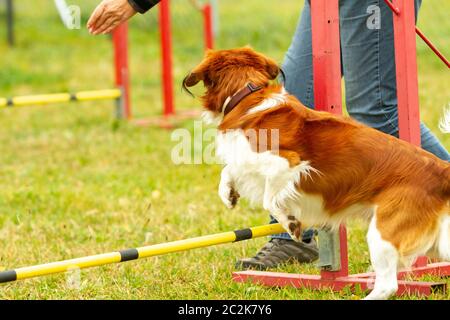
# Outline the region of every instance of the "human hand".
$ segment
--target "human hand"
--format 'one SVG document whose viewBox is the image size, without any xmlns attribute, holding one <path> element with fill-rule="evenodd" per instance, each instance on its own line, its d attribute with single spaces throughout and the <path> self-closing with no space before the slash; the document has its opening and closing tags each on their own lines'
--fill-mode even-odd
<svg viewBox="0 0 450 320">
<path fill-rule="evenodd" d="M 92 14 L 87 24 L 87 27 L 90 33 L 94 35 L 110 33 L 112 31 L 119 25 L 129 19 L 137 13 L 135 9 L 129 4 L 127 0 L 103 0 L 96 8 Z"/>
</svg>

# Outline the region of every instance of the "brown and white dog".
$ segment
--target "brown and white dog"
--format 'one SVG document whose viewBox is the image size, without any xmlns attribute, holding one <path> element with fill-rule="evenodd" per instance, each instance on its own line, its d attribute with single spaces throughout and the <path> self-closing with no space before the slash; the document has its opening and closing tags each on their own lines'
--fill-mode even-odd
<svg viewBox="0 0 450 320">
<path fill-rule="evenodd" d="M 397 269 L 399 265 L 409 265 L 418 256 L 423 254 L 450 261 L 450 167 L 448 163 L 417 147 L 359 123 L 349 118 L 312 110 L 304 106 L 293 96 L 287 93 L 281 85 L 271 83 L 281 71 L 273 60 L 245 46 L 245 48 L 207 52 L 204 59 L 183 81 L 185 89 L 203 81 L 206 91 L 202 99 L 203 105 L 210 117 L 218 120 L 217 154 L 225 163 L 221 176 L 219 194 L 226 206 L 232 208 L 240 196 L 264 207 L 282 224 L 295 240 L 301 240 L 300 224 L 320 227 L 324 226 L 335 227 L 353 217 L 363 217 L 371 219 L 367 236 L 372 265 L 376 273 L 375 288 L 366 299 L 386 299 L 397 291 Z M 258 143 L 253 143 L 248 134 L 249 130 L 256 132 Z M 278 132 L 277 141 L 266 135 L 268 131 Z M 261 139 L 267 141 L 267 149 L 258 147 Z M 450 128 L 448 120 L 444 125 Z"/>
</svg>

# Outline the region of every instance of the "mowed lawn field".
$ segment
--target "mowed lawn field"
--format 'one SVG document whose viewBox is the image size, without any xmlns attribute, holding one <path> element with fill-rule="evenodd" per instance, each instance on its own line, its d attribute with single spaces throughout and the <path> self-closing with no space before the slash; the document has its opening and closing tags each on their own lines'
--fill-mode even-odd
<svg viewBox="0 0 450 320">
<path fill-rule="evenodd" d="M 216 194 L 221 167 L 217 165 L 174 165 L 170 156 L 174 143 L 170 137 L 171 131 L 154 128 L 141 128 L 125 122 L 115 122 L 113 115 L 113 102 L 106 101 L 4 109 L 0 109 L 0 270 L 8 269 L 226 231 L 268 223 L 268 214 L 262 210 L 251 208 L 244 200 L 232 211 L 226 209 Z M 0 299 L 358 299 L 365 296 L 363 291 L 334 293 L 328 290 L 315 291 L 286 288 L 267 288 L 250 284 L 236 284 L 231 279 L 235 261 L 241 257 L 252 255 L 265 243 L 266 238 L 220 246 L 119 264 L 82 270 L 79 285 L 74 285 L 76 277 L 63 274 L 32 279 L 0 286 Z M 5 42 L 4 9 L 0 6 L 0 97 L 20 95 L 109 88 L 113 86 L 112 51 L 109 36 L 92 37 L 83 26 L 97 1 L 79 0 L 68 1 L 81 7 L 82 25 L 81 30 L 67 30 L 63 26 L 51 0 L 30 1 L 15 1 L 17 11 L 16 46 L 10 49 Z M 220 5 L 220 21 L 217 48 L 226 48 L 250 45 L 281 62 L 290 42 L 303 2 L 299 0 L 268 1 L 254 0 L 241 1 L 221 0 Z M 161 111 L 159 40 L 157 29 L 157 9 L 145 16 L 138 16 L 132 21 L 130 29 L 130 47 L 133 113 L 136 118 L 158 115 Z M 178 110 L 198 108 L 199 103 L 180 90 L 181 79 L 202 58 L 203 50 L 201 16 L 187 1 L 173 0 L 174 63 L 176 106 Z M 450 101 L 448 69 L 419 41 L 420 98 L 422 119 L 450 149 L 450 135 L 445 136 L 438 131 L 437 126 L 442 110 Z M 450 10 L 450 3 L 437 0 L 424 1 L 419 21 L 421 27 L 446 54 L 450 56 L 450 26 L 445 13 Z M 366 227 L 357 221 L 349 225 L 350 272 L 365 272 L 370 266 L 365 237 Z M 285 272 L 319 273 L 313 264 L 305 265 L 294 264 L 276 269 Z M 430 299 L 450 299 L 450 294 L 434 293 Z M 193 121 L 186 121 L 180 126 L 193 131 Z M 423 277 L 430 282 L 438 278 Z"/>
</svg>

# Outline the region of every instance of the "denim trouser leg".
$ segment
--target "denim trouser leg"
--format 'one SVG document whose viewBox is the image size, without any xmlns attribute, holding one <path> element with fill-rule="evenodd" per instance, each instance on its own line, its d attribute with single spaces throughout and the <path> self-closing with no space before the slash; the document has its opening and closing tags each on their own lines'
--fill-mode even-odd
<svg viewBox="0 0 450 320">
<path fill-rule="evenodd" d="M 339 4 L 340 16 L 340 21 L 342 68 L 345 82 L 346 96 L 346 105 L 350 116 L 367 125 L 394 136 L 398 137 L 398 120 L 394 47 L 392 13 L 383 0 L 341 0 Z M 312 59 L 310 3 L 306 0 L 300 20 L 284 61 L 283 68 L 286 75 L 286 81 L 285 86 L 288 92 L 294 95 L 306 106 L 314 108 Z M 450 161 L 450 155 L 429 129 L 421 122 L 421 138 L 422 148 L 445 160 Z M 370 17 L 379 13 L 379 28 L 369 21 Z M 286 239 L 291 237 L 287 233 L 273 236 Z M 422 0 L 415 0 L 416 15 Z M 304 237 L 310 235 L 312 231 L 306 230 Z"/>
<path fill-rule="evenodd" d="M 314 109 L 313 72 L 312 57 L 311 23 L 310 8 L 309 2 L 305 1 L 304 7 L 294 35 L 289 48 L 285 56 L 282 68 L 286 76 L 286 80 L 284 84 L 287 91 L 295 96 L 306 106 Z"/>
<path fill-rule="evenodd" d="M 342 62 L 346 93 L 346 105 L 350 116 L 365 124 L 388 134 L 398 137 L 398 121 L 395 60 L 392 13 L 383 0 L 340 0 L 340 19 Z M 421 122 L 421 140 L 422 148 L 434 154 L 440 158 L 449 161 L 450 155 L 429 129 Z M 379 12 L 379 27 L 375 26 L 368 23 L 375 12 Z M 415 0 L 416 10 L 416 16 L 422 0 Z M 374 11 L 374 8 L 379 8 L 379 11 Z"/>
</svg>

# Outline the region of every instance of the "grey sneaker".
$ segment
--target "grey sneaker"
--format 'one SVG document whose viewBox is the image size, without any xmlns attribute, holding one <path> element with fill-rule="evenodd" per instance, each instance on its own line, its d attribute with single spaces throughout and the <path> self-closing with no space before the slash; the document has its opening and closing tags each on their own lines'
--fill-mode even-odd
<svg viewBox="0 0 450 320">
<path fill-rule="evenodd" d="M 318 257 L 318 249 L 317 244 L 314 238 L 308 243 L 302 242 L 297 242 L 290 240 L 273 238 L 265 245 L 260 250 L 253 258 L 245 258 L 237 261 L 235 267 L 242 270 L 249 269 L 265 270 L 270 268 L 274 268 L 280 265 L 294 261 L 302 263 L 309 263 L 315 261 Z"/>
</svg>

